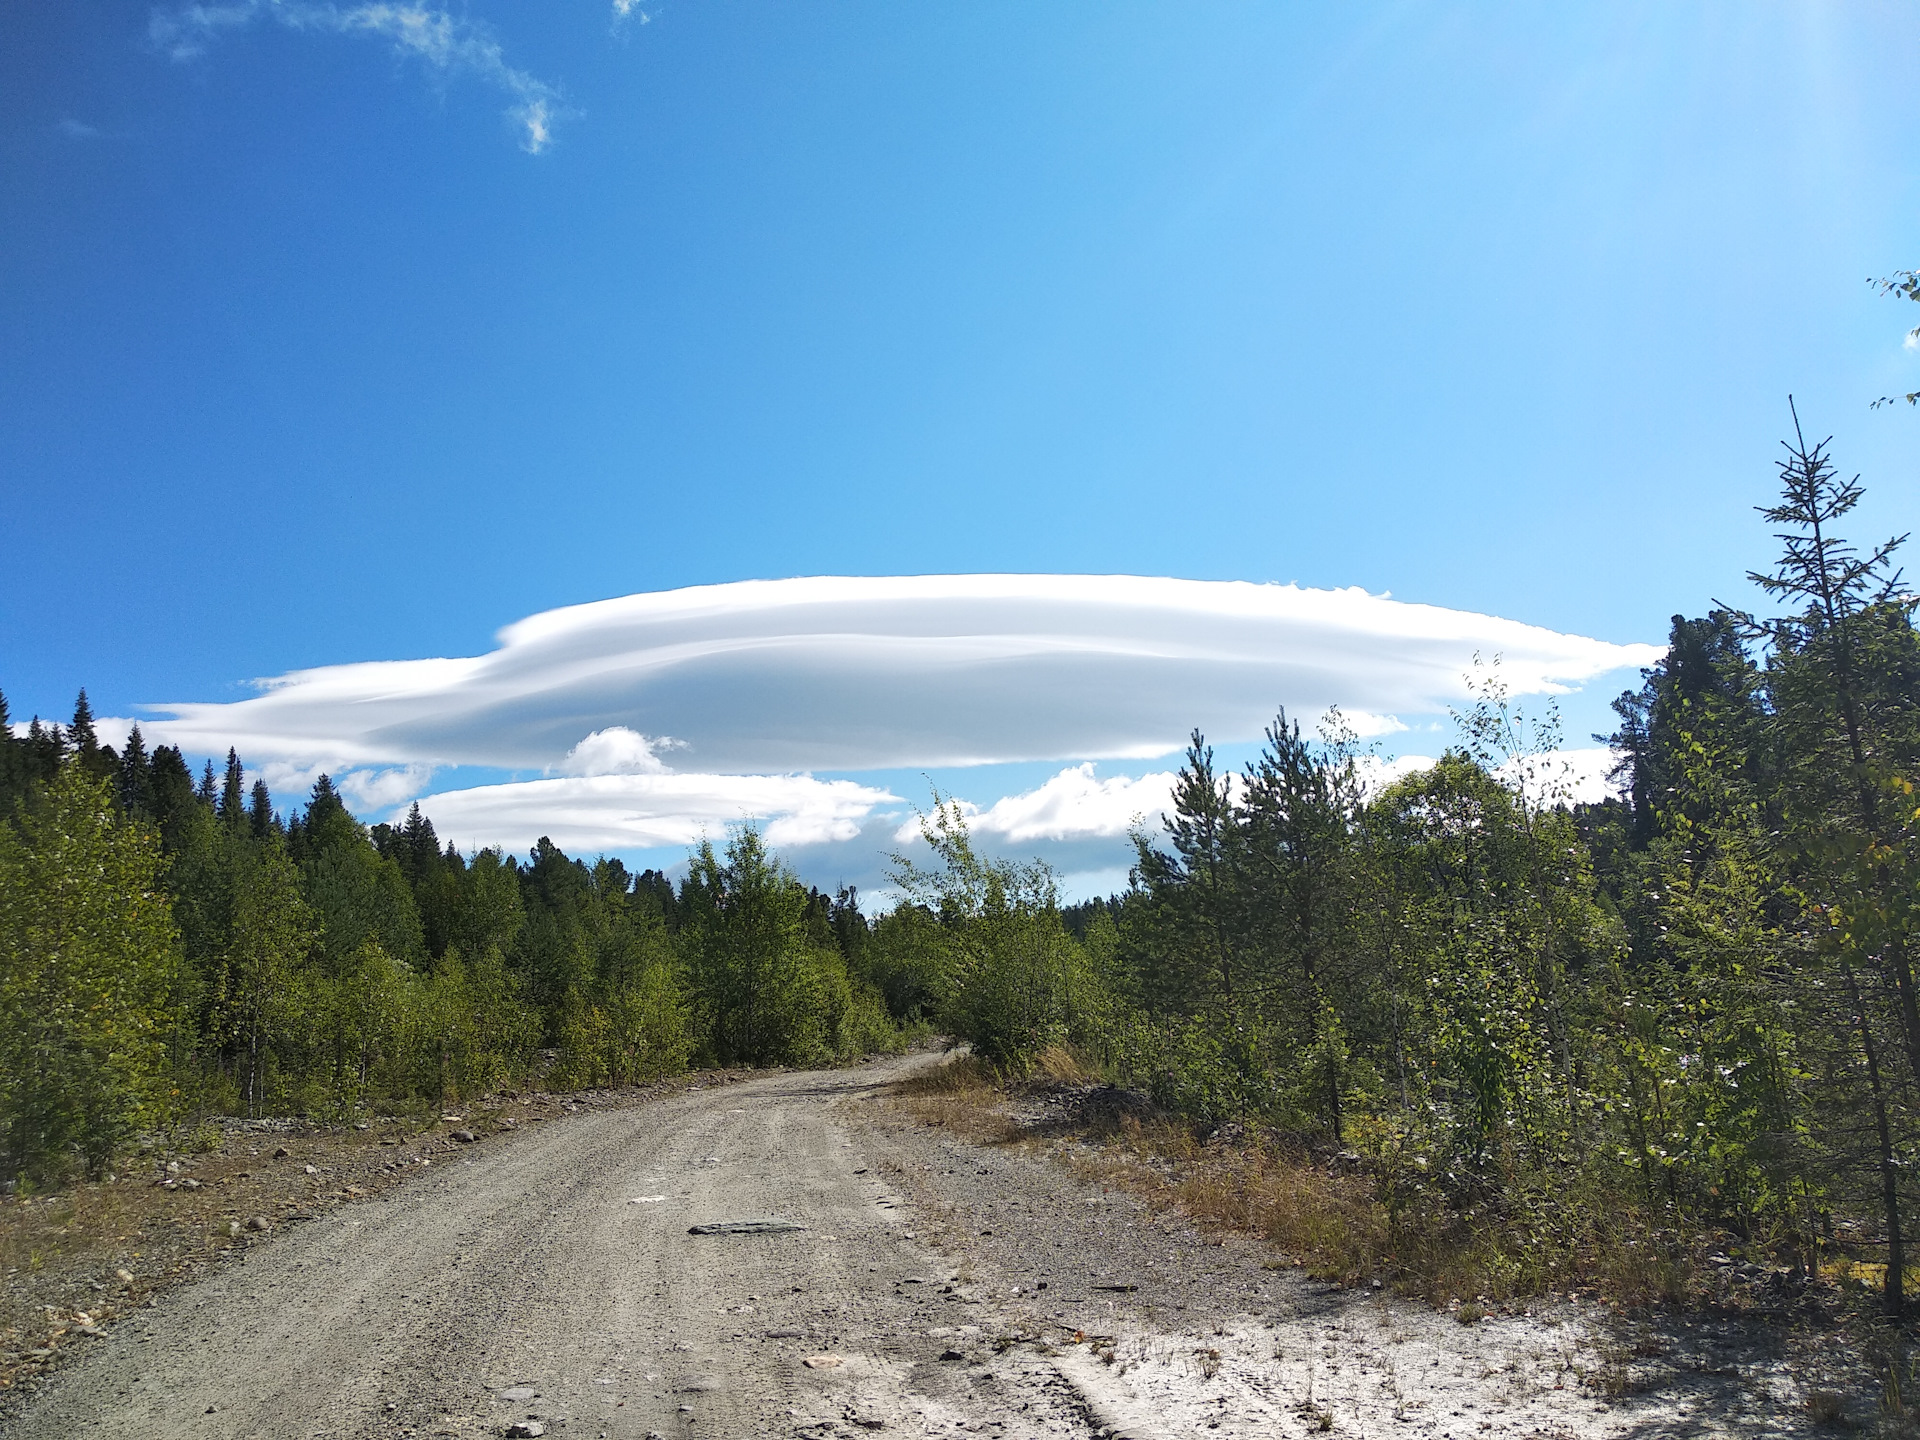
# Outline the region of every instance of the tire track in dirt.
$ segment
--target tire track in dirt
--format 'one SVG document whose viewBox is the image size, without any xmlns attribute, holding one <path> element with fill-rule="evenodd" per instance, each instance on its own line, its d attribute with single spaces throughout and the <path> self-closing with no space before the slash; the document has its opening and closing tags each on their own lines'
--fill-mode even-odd
<svg viewBox="0 0 1920 1440">
<path fill-rule="evenodd" d="M 218 1274 L 182 1288 L 121 1326 L 17 1408 L 4 1432 L 18 1437 L 484 1436 L 531 1422 L 552 1435 L 626 1437 L 951 1433 L 962 1426 L 1006 1435 L 1075 1436 L 1088 1434 L 1080 1397 L 1050 1368 L 994 1355 L 984 1325 L 953 1318 L 932 1293 L 944 1277 L 837 1107 L 927 1061 L 911 1056 L 852 1071 L 769 1075 L 630 1108 L 578 1114 L 274 1238 Z M 689 1236 L 692 1223 L 773 1214 L 807 1227 L 770 1235 Z"/>
</svg>

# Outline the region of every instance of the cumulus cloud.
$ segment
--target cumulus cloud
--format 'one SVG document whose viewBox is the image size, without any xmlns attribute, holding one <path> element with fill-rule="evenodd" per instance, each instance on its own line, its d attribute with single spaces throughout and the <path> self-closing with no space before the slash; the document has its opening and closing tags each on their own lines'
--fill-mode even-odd
<svg viewBox="0 0 1920 1440">
<path fill-rule="evenodd" d="M 336 785 L 351 807 L 360 812 L 373 812 L 391 808 L 420 795 L 432 777 L 433 767 L 416 765 L 378 770 L 371 769 L 346 772 L 337 779 Z"/>
<path fill-rule="evenodd" d="M 665 773 L 667 768 L 656 752 L 657 748 L 671 748 L 675 742 L 650 738 L 624 726 L 614 726 L 590 733 L 571 749 L 559 767 L 566 774 L 580 776 Z"/>
<path fill-rule="evenodd" d="M 1609 747 L 1580 747 L 1559 750 L 1527 762 L 1510 762 L 1500 768 L 1501 778 L 1520 787 L 1537 800 L 1594 803 L 1620 795 L 1621 789 L 1608 775 L 1621 762 L 1622 754 Z"/>
<path fill-rule="evenodd" d="M 1517 787 L 1538 803 L 1594 803 L 1620 794 L 1620 787 L 1608 777 L 1623 755 L 1607 747 L 1579 747 L 1555 751 L 1535 757 L 1504 762 L 1494 772 L 1506 784 Z M 1423 772 L 1436 764 L 1435 756 L 1409 755 L 1385 759 L 1370 756 L 1360 761 L 1363 784 L 1375 794 L 1406 776 Z"/>
<path fill-rule="evenodd" d="M 1335 704 L 1372 734 L 1397 728 L 1400 714 L 1433 714 L 1467 698 L 1463 677 L 1476 653 L 1501 656 L 1503 680 L 1514 695 L 1560 692 L 1615 669 L 1652 663 L 1657 646 L 1611 644 L 1493 617 L 1345 590 L 1133 577 L 965 575 L 744 582 L 630 596 L 541 613 L 506 627 L 495 650 L 477 657 L 364 662 L 297 671 L 261 683 L 261 694 L 234 703 L 172 703 L 147 727 L 157 737 L 204 754 L 237 743 L 244 754 L 296 761 L 325 757 L 357 766 L 478 764 L 506 769 L 560 769 L 631 741 L 587 738 L 624 730 L 658 756 L 657 736 L 684 737 L 679 768 L 726 774 L 953 766 L 1011 761 L 1140 758 L 1170 753 L 1196 724 L 1218 743 L 1256 739 L 1279 705 L 1307 717 Z"/>
<path fill-rule="evenodd" d="M 499 844 L 519 849 L 545 834 L 564 850 L 585 854 L 693 844 L 704 837 L 719 839 L 729 824 L 754 820 L 771 846 L 788 849 L 854 839 L 877 806 L 899 802 L 889 791 L 844 780 L 825 781 L 802 775 L 760 776 L 627 774 L 572 777 L 502 784 L 444 792 L 419 801 L 441 836 L 465 848 Z"/>
<path fill-rule="evenodd" d="M 1097 779 L 1093 761 L 1063 769 L 1035 789 L 1003 797 L 984 809 L 966 800 L 958 802 L 973 834 L 991 836 L 1012 844 L 1125 836 L 1141 822 L 1157 828 L 1160 816 L 1171 809 L 1174 772 L 1157 772 L 1134 779 L 1122 776 Z M 921 821 L 916 817 L 897 828 L 893 838 L 903 844 L 921 839 Z"/>
<path fill-rule="evenodd" d="M 508 113 L 522 133 L 522 148 L 537 155 L 551 142 L 551 127 L 560 112 L 560 96 L 551 86 L 506 63 L 502 47 L 485 25 L 412 0 L 342 5 L 295 0 L 236 0 L 232 3 L 190 4 L 153 11 L 148 29 L 151 41 L 172 59 L 182 62 L 203 55 L 223 33 L 239 30 L 263 19 L 295 31 L 376 37 L 390 41 L 397 53 L 442 76 L 469 75 L 506 94 L 512 101 Z"/>
</svg>

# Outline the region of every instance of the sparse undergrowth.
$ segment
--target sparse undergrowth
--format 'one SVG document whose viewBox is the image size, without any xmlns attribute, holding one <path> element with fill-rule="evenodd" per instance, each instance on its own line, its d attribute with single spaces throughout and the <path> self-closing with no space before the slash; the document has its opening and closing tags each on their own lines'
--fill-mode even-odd
<svg viewBox="0 0 1920 1440">
<path fill-rule="evenodd" d="M 1817 1283 L 1722 1234 L 1680 1235 L 1633 1213 L 1605 1212 L 1572 1193 L 1543 1196 L 1538 1216 L 1405 1209 L 1396 1217 L 1381 1197 L 1378 1177 L 1365 1159 L 1352 1153 L 1318 1156 L 1231 1128 L 1205 1135 L 1139 1097 L 1106 1085 L 1070 1052 L 1057 1046 L 1040 1053 L 1027 1075 L 1005 1076 L 975 1056 L 964 1053 L 895 1085 L 897 1102 L 916 1118 L 982 1143 L 1051 1151 L 1082 1175 L 1213 1227 L 1258 1236 L 1275 1249 L 1269 1267 L 1299 1266 L 1317 1279 L 1349 1287 L 1377 1282 L 1476 1317 L 1491 1306 L 1573 1294 L 1631 1309 L 1661 1304 L 1776 1316 L 1819 1315 L 1854 1291 L 1865 1302 L 1872 1276 L 1844 1279 L 1834 1266 Z"/>
</svg>

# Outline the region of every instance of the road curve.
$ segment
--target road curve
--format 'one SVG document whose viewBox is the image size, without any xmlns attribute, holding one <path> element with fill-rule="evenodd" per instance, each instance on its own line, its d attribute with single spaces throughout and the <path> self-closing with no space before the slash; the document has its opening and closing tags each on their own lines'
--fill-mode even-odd
<svg viewBox="0 0 1920 1440">
<path fill-rule="evenodd" d="M 845 1125 L 837 1102 L 872 1091 L 927 1057 L 906 1057 L 849 1071 L 767 1075 L 629 1108 L 582 1114 L 474 1148 L 429 1176 L 286 1233 L 121 1325 L 17 1413 L 5 1433 L 19 1437 L 496 1436 L 532 1422 L 550 1436 L 663 1437 L 855 1433 L 934 1434 L 991 1424 L 998 1435 L 1085 1435 L 1098 1423 L 1055 1369 L 1015 1359 L 959 1364 L 969 1327 L 927 1325 L 929 1297 L 947 1277 L 944 1260 L 919 1240 L 882 1175 L 871 1132 Z M 691 1236 L 690 1225 L 754 1217 L 790 1220 L 804 1230 Z"/>
<path fill-rule="evenodd" d="M 1429 1440 L 1800 1435 L 1811 1425 L 1803 1391 L 1831 1367 L 1734 1326 L 1693 1321 L 1661 1335 L 1564 1304 L 1551 1315 L 1490 1316 L 1473 1326 L 1381 1290 L 1339 1291 L 1281 1270 L 1258 1243 L 1205 1233 L 1020 1147 L 989 1147 L 864 1102 L 929 1055 L 842 1071 L 768 1074 L 615 1109 L 587 1111 L 460 1150 L 429 1174 L 272 1237 L 122 1323 L 0 1418 L 7 1439 L 490 1436 L 525 1434 L 605 1440 L 854 1440 L 863 1435 L 1130 1440 L 1199 1433 L 1231 1440 L 1338 1431 Z M 689 1234 L 690 1228 L 746 1219 L 789 1222 L 766 1233 Z"/>
</svg>

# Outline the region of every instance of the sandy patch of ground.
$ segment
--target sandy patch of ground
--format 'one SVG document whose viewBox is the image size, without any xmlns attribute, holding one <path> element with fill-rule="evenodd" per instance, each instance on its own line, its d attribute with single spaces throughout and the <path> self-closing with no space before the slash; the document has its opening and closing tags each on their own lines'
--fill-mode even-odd
<svg viewBox="0 0 1920 1440">
<path fill-rule="evenodd" d="M 1836 1407 L 1851 1424 L 1900 1429 L 1885 1413 L 1859 1336 L 1815 1310 L 1788 1324 L 1729 1313 L 1622 1311 L 1592 1302 L 1527 1303 L 1462 1324 L 1461 1314 L 1367 1284 L 1352 1288 L 1316 1282 L 1257 1240 L 1204 1225 L 1101 1180 L 1100 1140 L 1021 1124 L 1018 1104 L 1006 1100 L 984 1114 L 938 1096 L 932 1104 L 894 1094 L 862 1108 L 866 1122 L 889 1135 L 887 1174 L 928 1220 L 925 1229 L 970 1282 L 967 1292 L 1002 1315 L 1025 1346 L 1058 1349 L 1058 1363 L 1116 1434 L 1218 1433 L 1224 1436 L 1322 1433 L 1477 1436 L 1759 1436 L 1812 1434 Z"/>
</svg>

